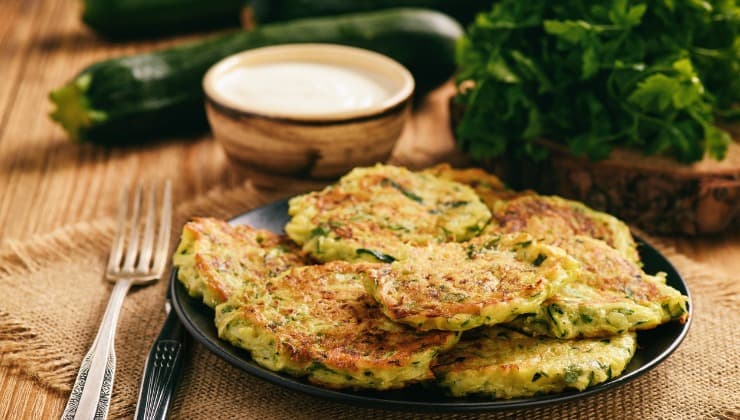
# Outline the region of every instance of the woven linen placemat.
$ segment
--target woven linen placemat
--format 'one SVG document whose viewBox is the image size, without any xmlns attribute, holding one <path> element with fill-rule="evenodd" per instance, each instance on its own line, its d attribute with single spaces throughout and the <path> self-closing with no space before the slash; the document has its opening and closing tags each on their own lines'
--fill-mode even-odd
<svg viewBox="0 0 740 420">
<path fill-rule="evenodd" d="M 39 392 L 69 393 L 81 360 L 94 337 L 112 287 L 103 278 L 103 270 L 114 228 L 112 220 L 104 220 L 74 225 L 22 243 L 10 242 L 0 250 L 0 364 L 13 367 L 37 380 Z M 477 416 L 484 418 L 588 418 L 653 419 L 740 418 L 740 283 L 712 269 L 653 241 L 685 277 L 693 295 L 694 319 L 688 336 L 675 353 L 653 370 L 632 382 L 598 394 L 571 402 L 532 409 L 490 413 Z M 242 418 L 246 419 L 425 418 L 466 418 L 475 416 L 407 413 L 356 407 L 325 401 L 273 385 L 234 368 L 198 344 L 193 344 L 170 417 L 191 419 Z M 167 281 L 163 279 L 154 285 L 132 290 L 124 303 L 116 336 L 117 370 L 110 418 L 129 418 L 133 413 L 143 366 L 148 350 L 164 319 L 163 304 Z M 247 184 L 232 190 L 217 190 L 177 207 L 173 245 L 183 223 L 191 216 L 229 217 L 301 189 L 287 190 L 281 186 L 281 194 L 266 192 Z"/>
</svg>

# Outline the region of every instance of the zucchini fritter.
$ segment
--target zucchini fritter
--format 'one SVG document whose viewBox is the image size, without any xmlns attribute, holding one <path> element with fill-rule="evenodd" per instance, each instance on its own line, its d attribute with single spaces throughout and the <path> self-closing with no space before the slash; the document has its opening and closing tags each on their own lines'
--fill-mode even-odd
<svg viewBox="0 0 740 420">
<path fill-rule="evenodd" d="M 492 219 L 486 231 L 492 233 L 507 233 L 523 231 L 529 233 L 537 238 L 560 237 L 583 235 L 602 240 L 622 253 L 626 258 L 636 263 L 640 262 L 635 243 L 628 226 L 615 217 L 592 209 L 581 203 L 555 196 L 526 195 L 507 201 L 496 202 L 492 208 Z"/>
<path fill-rule="evenodd" d="M 291 267 L 304 265 L 309 262 L 304 253 L 285 237 L 277 235 L 267 230 L 255 229 L 245 225 L 232 226 L 221 220 L 210 218 L 196 218 L 184 225 L 179 246 L 173 256 L 173 265 L 178 267 L 178 278 L 186 288 L 191 296 L 197 297 L 202 296 L 205 304 L 212 307 L 226 300 L 246 283 L 255 282 L 262 282 L 266 279 L 277 275 Z"/>
<path fill-rule="evenodd" d="M 684 322 L 688 314 L 686 306 L 687 298 L 665 283 L 665 277 L 662 273 L 654 276 L 645 274 L 641 268 L 602 241 L 583 236 L 551 238 L 548 243 L 562 248 L 581 263 L 582 271 L 576 280 L 564 285 L 552 296 L 545 301 L 536 314 L 522 315 L 510 325 L 531 334 L 546 335 L 562 338 L 610 336 L 636 330 L 650 329 L 675 318 Z"/>
<path fill-rule="evenodd" d="M 636 337 L 633 332 L 614 337 L 602 339 L 563 340 L 546 337 L 530 337 L 514 331 L 499 327 L 491 327 L 475 331 L 470 336 L 466 336 L 449 352 L 440 356 L 434 369 L 440 385 L 447 388 L 453 396 L 478 395 L 509 399 L 563 391 L 568 388 L 581 390 L 620 375 L 636 351 Z"/>
<path fill-rule="evenodd" d="M 308 381 L 332 388 L 365 388 L 382 390 L 402 387 L 407 384 L 433 378 L 430 365 L 438 352 L 446 350 L 458 341 L 458 333 L 440 331 L 423 333 L 391 321 L 383 315 L 377 305 L 364 289 L 355 265 L 339 261 L 326 264 L 294 268 L 267 282 L 263 288 L 249 286 L 216 308 L 216 323 L 220 337 L 239 347 L 250 351 L 255 362 L 269 369 L 307 377 Z"/>
<path fill-rule="evenodd" d="M 634 262 L 639 262 L 639 256 L 628 226 L 613 216 L 590 208 L 582 203 L 555 196 L 542 196 L 530 191 L 511 191 L 495 176 L 479 168 L 454 169 L 445 163 L 425 170 L 434 175 L 470 186 L 477 193 L 492 212 L 491 222 L 485 231 L 491 233 L 507 233 L 523 231 L 531 234 L 537 238 L 583 235 L 603 240 Z"/>
<path fill-rule="evenodd" d="M 521 314 L 535 312 L 543 301 L 556 291 L 561 285 L 576 276 L 579 270 L 579 264 L 560 249 L 535 242 L 530 235 L 520 233 L 462 244 L 453 242 L 410 249 L 407 259 L 387 265 L 372 265 L 363 271 L 368 274 L 365 282 L 367 290 L 380 304 L 385 314 L 395 321 L 411 325 L 422 330 L 434 329 L 460 331 L 509 321 Z"/>
<path fill-rule="evenodd" d="M 490 212 L 470 187 L 425 173 L 416 173 L 400 167 L 377 165 L 373 167 L 355 169 L 334 184 L 321 191 L 302 195 L 291 200 L 289 212 L 292 218 L 285 228 L 289 236 L 317 259 L 321 261 L 343 260 L 350 261 L 390 262 L 405 257 L 408 246 L 423 246 L 435 243 L 466 240 L 480 232 L 490 218 Z"/>
</svg>

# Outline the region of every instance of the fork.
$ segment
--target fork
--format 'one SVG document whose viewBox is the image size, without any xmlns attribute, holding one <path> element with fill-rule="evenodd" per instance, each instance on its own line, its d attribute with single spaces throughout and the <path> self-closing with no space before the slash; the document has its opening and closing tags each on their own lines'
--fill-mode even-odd
<svg viewBox="0 0 740 420">
<path fill-rule="evenodd" d="M 153 283 L 162 276 L 168 257 L 168 251 L 172 214 L 171 182 L 166 180 L 161 203 L 158 232 L 155 240 L 155 210 L 156 187 L 149 189 L 144 220 L 140 220 L 141 216 L 143 185 L 139 184 L 136 189 L 132 205 L 132 213 L 127 223 L 128 206 L 129 202 L 127 189 L 121 194 L 118 217 L 118 230 L 109 255 L 105 276 L 109 280 L 115 283 L 99 329 L 92 345 L 82 362 L 68 402 L 62 415 L 62 419 L 103 419 L 107 417 L 113 384 L 116 360 L 114 345 L 115 333 L 120 310 L 125 296 L 132 285 L 147 285 Z M 139 233 L 143 221 L 143 233 Z"/>
</svg>

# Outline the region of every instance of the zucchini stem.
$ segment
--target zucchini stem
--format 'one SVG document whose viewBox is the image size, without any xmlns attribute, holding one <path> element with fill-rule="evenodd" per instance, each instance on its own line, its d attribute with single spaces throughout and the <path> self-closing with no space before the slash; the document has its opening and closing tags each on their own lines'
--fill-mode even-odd
<svg viewBox="0 0 740 420">
<path fill-rule="evenodd" d="M 49 99 L 57 106 L 50 114 L 51 118 L 62 126 L 72 140 L 76 142 L 84 141 L 86 130 L 96 123 L 104 122 L 108 118 L 106 113 L 93 108 L 86 94 L 92 80 L 92 76 L 88 73 L 79 76 L 60 88 L 53 91 L 49 94 Z"/>
</svg>

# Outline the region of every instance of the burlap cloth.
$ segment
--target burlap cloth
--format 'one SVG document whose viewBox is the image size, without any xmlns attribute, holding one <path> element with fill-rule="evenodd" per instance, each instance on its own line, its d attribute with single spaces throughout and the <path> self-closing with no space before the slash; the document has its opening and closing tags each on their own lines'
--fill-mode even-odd
<svg viewBox="0 0 740 420">
<path fill-rule="evenodd" d="M 0 363 L 36 378 L 39 392 L 69 393 L 81 360 L 96 333 L 111 287 L 101 275 L 114 228 L 112 221 L 107 219 L 68 227 L 24 243 L 10 243 L 0 251 Z M 664 246 L 659 246 L 685 277 L 693 294 L 694 320 L 688 336 L 679 349 L 662 364 L 637 380 L 611 390 L 573 402 L 530 409 L 480 415 L 486 418 L 604 418 L 651 419 L 740 418 L 740 284 Z M 359 408 L 321 400 L 276 386 L 242 372 L 210 353 L 202 346 L 194 344 L 172 410 L 172 418 L 205 419 L 238 418 L 251 419 L 354 418 L 466 418 L 462 415 L 445 416 Z M 116 345 L 118 360 L 110 418 L 130 417 L 133 412 L 143 365 L 150 345 L 164 320 L 163 305 L 167 280 L 131 291 L 124 304 L 118 329 Z M 277 198 L 246 184 L 234 190 L 214 192 L 178 206 L 173 243 L 183 222 L 193 215 L 231 216 Z"/>
</svg>

